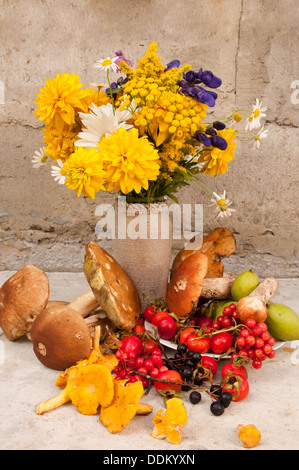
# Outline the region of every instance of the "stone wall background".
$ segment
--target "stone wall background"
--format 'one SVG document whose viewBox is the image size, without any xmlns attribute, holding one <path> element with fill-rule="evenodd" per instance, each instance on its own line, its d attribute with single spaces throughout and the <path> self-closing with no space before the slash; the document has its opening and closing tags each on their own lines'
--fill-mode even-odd
<svg viewBox="0 0 299 470">
<path fill-rule="evenodd" d="M 113 202 L 110 195 L 98 197 L 93 201 L 78 198 L 74 192 L 57 184 L 52 178 L 48 167 L 37 170 L 32 168 L 31 159 L 35 151 L 41 147 L 43 135 L 40 122 L 33 117 L 35 96 L 46 80 L 63 71 L 80 75 L 81 83 L 101 82 L 106 80 L 93 66 L 96 60 L 110 56 L 119 48 L 136 63 L 151 41 L 158 41 L 160 57 L 165 64 L 176 57 L 196 68 L 210 69 L 223 80 L 216 108 L 218 116 L 229 113 L 234 107 L 251 107 L 257 97 L 268 107 L 266 126 L 269 130 L 268 138 L 263 141 L 259 151 L 254 151 L 252 141 L 241 140 L 228 174 L 205 182 L 218 193 L 226 189 L 236 211 L 230 219 L 216 219 L 203 193 L 193 187 L 185 189 L 180 194 L 181 203 L 204 203 L 204 225 L 206 233 L 220 224 L 234 231 L 238 252 L 224 263 L 236 272 L 251 268 L 263 276 L 294 277 L 298 275 L 299 255 L 298 185 L 299 119 L 299 71 L 298 64 L 299 48 L 298 33 L 299 15 L 298 0 L 108 0 L 0 0 L 0 6 L 0 140 L 0 270 L 15 270 L 30 262 L 48 271 L 81 271 L 85 243 L 95 238 L 95 208 L 101 202 Z M 174 242 L 174 254 L 181 246 L 180 242 Z M 109 250 L 109 241 L 101 244 Z"/>
</svg>

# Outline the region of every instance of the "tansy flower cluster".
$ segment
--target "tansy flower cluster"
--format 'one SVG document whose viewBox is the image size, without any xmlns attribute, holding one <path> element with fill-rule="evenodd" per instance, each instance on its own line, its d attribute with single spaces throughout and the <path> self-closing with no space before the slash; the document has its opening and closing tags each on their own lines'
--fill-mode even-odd
<svg viewBox="0 0 299 470">
<path fill-rule="evenodd" d="M 61 73 L 52 79 L 46 79 L 45 87 L 37 94 L 35 116 L 44 123 L 44 147 L 35 153 L 32 161 L 35 169 L 50 161 L 54 162 L 51 172 L 56 181 L 84 196 L 93 199 L 99 191 L 110 191 L 124 195 L 132 202 L 149 202 L 169 197 L 178 202 L 176 194 L 181 187 L 192 184 L 202 189 L 212 202 L 219 216 L 230 215 L 233 211 L 224 191 L 220 197 L 203 183 L 201 176 L 214 177 L 226 173 L 235 157 L 237 135 L 242 132 L 254 137 L 254 148 L 259 147 L 261 139 L 267 137 L 267 130 L 263 127 L 255 134 L 267 110 L 258 99 L 251 110 L 237 109 L 224 118 L 208 122 L 209 108 L 215 107 L 219 95 L 216 91 L 222 84 L 221 79 L 208 70 L 201 68 L 195 70 L 188 64 L 182 64 L 176 58 L 164 66 L 158 54 L 156 42 L 152 42 L 143 57 L 139 58 L 135 69 L 132 61 L 126 58 L 121 50 L 116 51 L 114 57 L 98 60 L 94 68 L 106 73 L 108 86 L 98 85 L 89 87 L 80 83 L 80 78 L 74 74 Z M 244 131 L 236 130 L 235 126 L 242 120 L 242 116 L 246 116 L 246 125 Z M 117 74 L 115 81 L 111 81 L 111 74 Z"/>
</svg>

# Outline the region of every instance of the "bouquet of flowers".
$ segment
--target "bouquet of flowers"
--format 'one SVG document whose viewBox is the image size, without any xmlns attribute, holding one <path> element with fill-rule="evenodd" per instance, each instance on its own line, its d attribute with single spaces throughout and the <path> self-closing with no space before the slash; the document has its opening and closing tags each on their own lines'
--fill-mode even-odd
<svg viewBox="0 0 299 470">
<path fill-rule="evenodd" d="M 37 93 L 35 116 L 44 123 L 43 129 L 45 146 L 36 152 L 32 161 L 35 168 L 52 161 L 52 175 L 59 183 L 77 191 L 77 195 L 92 198 L 100 191 L 109 191 L 126 196 L 128 202 L 146 203 L 168 197 L 178 202 L 177 191 L 183 186 L 194 184 L 202 189 L 216 207 L 219 216 L 228 215 L 232 212 L 225 190 L 220 196 L 209 189 L 202 181 L 202 176 L 214 177 L 225 173 L 234 157 L 238 132 L 233 125 L 246 115 L 246 125 L 243 131 L 254 138 L 254 147 L 259 147 L 261 139 L 267 136 L 267 131 L 262 127 L 257 133 L 252 132 L 261 126 L 261 122 L 266 110 L 257 99 L 251 110 L 235 110 L 223 119 L 218 119 L 208 123 L 208 109 L 215 106 L 217 99 L 216 90 L 223 82 L 210 71 L 201 69 L 195 72 L 189 64 L 181 65 L 179 60 L 173 60 L 166 65 L 162 64 L 157 52 L 157 42 L 152 42 L 135 68 L 130 60 L 126 59 L 121 51 L 116 51 L 115 57 L 98 61 L 94 67 L 107 71 L 107 84 L 90 87 L 80 84 L 80 78 L 74 74 L 62 73 L 51 79 L 47 79 L 44 87 Z M 111 74 L 121 74 L 116 81 L 111 81 Z"/>
</svg>

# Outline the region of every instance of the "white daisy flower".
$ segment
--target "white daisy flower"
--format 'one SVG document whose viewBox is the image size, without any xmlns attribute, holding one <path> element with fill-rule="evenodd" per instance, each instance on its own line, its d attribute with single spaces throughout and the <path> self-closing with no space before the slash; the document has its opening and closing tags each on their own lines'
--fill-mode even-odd
<svg viewBox="0 0 299 470">
<path fill-rule="evenodd" d="M 219 218 L 231 216 L 232 212 L 235 212 L 235 209 L 228 207 L 233 203 L 226 198 L 226 191 L 224 191 L 222 195 L 218 195 L 217 193 L 213 192 L 213 198 L 211 198 L 212 205 L 216 207 L 218 213 L 217 217 L 221 217 Z"/>
<path fill-rule="evenodd" d="M 32 159 L 33 168 L 39 168 L 44 165 L 47 160 L 47 157 L 45 153 L 45 149 L 41 147 L 39 151 L 35 151 L 34 155 Z"/>
<path fill-rule="evenodd" d="M 264 130 L 264 125 L 255 137 L 254 149 L 259 148 L 260 144 L 260 140 L 266 138 L 268 135 L 268 130 Z"/>
<path fill-rule="evenodd" d="M 117 57 L 113 58 L 110 58 L 102 59 L 98 61 L 94 64 L 94 67 L 104 71 L 111 70 L 114 72 L 117 72 L 118 68 L 117 62 L 116 61 Z"/>
<path fill-rule="evenodd" d="M 122 127 L 127 130 L 131 129 L 133 126 L 126 123 L 132 116 L 131 112 L 126 110 L 121 111 L 118 109 L 114 110 L 112 104 L 108 103 L 109 104 L 98 107 L 94 104 L 90 107 L 90 113 L 79 113 L 80 117 L 85 128 L 83 131 L 78 133 L 78 139 L 75 143 L 75 146 L 79 146 L 92 148 L 97 146 L 103 136 L 109 136 L 119 128 Z"/>
<path fill-rule="evenodd" d="M 252 106 L 252 113 L 249 117 L 246 122 L 245 131 L 249 130 L 250 131 L 255 128 L 257 128 L 261 126 L 260 122 L 261 118 L 266 116 L 265 112 L 267 111 L 267 107 L 262 107 L 262 103 L 261 101 L 260 103 L 258 99 L 256 99 L 256 104 Z"/>
<path fill-rule="evenodd" d="M 63 168 L 63 164 L 61 160 L 59 159 L 57 162 L 58 166 L 52 165 L 51 168 L 51 176 L 53 176 L 55 181 L 59 182 L 57 183 L 60 184 L 65 184 L 65 180 L 66 178 L 65 176 L 61 174 L 61 169 Z"/>
</svg>

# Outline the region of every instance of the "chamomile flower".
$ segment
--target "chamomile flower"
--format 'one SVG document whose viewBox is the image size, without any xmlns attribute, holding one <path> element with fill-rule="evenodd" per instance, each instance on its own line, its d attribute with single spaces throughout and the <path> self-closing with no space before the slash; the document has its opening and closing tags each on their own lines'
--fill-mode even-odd
<svg viewBox="0 0 299 470">
<path fill-rule="evenodd" d="M 226 198 L 226 191 L 224 191 L 222 195 L 218 195 L 217 193 L 213 192 L 213 198 L 211 198 L 212 205 L 216 207 L 218 213 L 217 217 L 221 217 L 219 218 L 231 216 L 232 212 L 235 212 L 235 209 L 230 208 L 230 207 L 232 203 L 229 199 Z"/>
<path fill-rule="evenodd" d="M 118 66 L 116 60 L 118 58 L 112 58 L 112 59 L 108 57 L 108 58 L 97 61 L 94 65 L 95 68 L 106 71 L 110 71 L 117 72 L 118 68 Z"/>
<path fill-rule="evenodd" d="M 255 137 L 254 149 L 259 148 L 260 144 L 260 140 L 266 138 L 268 135 L 268 129 L 264 130 L 264 125 Z"/>
<path fill-rule="evenodd" d="M 79 114 L 82 120 L 84 127 L 83 131 L 78 133 L 78 139 L 75 143 L 75 146 L 83 147 L 96 148 L 103 136 L 107 137 L 121 127 L 128 130 L 134 127 L 126 122 L 133 116 L 130 112 L 126 110 L 121 111 L 118 109 L 114 110 L 112 104 L 109 103 L 98 107 L 94 104 L 90 107 L 90 113 L 81 113 Z"/>
<path fill-rule="evenodd" d="M 262 107 L 262 103 L 261 101 L 260 103 L 258 99 L 256 99 L 256 103 L 252 107 L 252 113 L 248 118 L 246 122 L 245 131 L 249 130 L 250 131 L 253 129 L 260 127 L 260 122 L 261 118 L 266 116 L 265 112 L 267 111 L 267 107 Z"/>
<path fill-rule="evenodd" d="M 65 184 L 65 182 L 66 176 L 65 176 L 61 174 L 61 170 L 63 167 L 63 163 L 59 158 L 57 161 L 58 166 L 54 165 L 51 166 L 51 176 L 55 178 L 53 179 L 59 183 L 57 184 Z"/>
<path fill-rule="evenodd" d="M 40 150 L 39 151 L 35 151 L 34 155 L 32 159 L 33 168 L 39 168 L 44 165 L 47 160 L 47 156 L 45 153 L 45 152 L 44 148 L 40 148 Z"/>
</svg>

